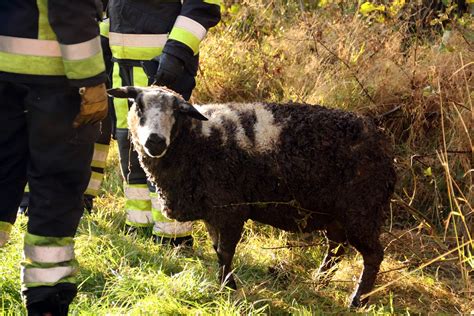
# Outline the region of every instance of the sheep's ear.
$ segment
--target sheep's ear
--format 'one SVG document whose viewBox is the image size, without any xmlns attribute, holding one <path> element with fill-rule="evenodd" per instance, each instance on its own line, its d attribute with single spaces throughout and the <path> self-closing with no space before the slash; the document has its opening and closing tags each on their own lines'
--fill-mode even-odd
<svg viewBox="0 0 474 316">
<path fill-rule="evenodd" d="M 123 87 L 111 89 L 108 89 L 107 92 L 109 95 L 118 98 L 125 98 L 134 99 L 144 90 L 139 87 L 130 86 L 127 86 Z"/>
<path fill-rule="evenodd" d="M 178 103 L 178 108 L 180 112 L 195 119 L 203 121 L 207 121 L 208 119 L 204 116 L 193 106 L 189 103 L 184 101 Z"/>
</svg>

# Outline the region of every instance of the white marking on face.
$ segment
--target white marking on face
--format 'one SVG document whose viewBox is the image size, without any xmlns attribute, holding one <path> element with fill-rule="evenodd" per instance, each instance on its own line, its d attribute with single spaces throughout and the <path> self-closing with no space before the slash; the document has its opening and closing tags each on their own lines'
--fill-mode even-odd
<svg viewBox="0 0 474 316">
<path fill-rule="evenodd" d="M 136 133 L 139 142 L 143 147 L 145 151 L 150 157 L 160 158 L 166 153 L 166 149 L 159 155 L 152 155 L 149 150 L 146 146 L 146 142 L 151 134 L 157 134 L 165 139 L 166 145 L 169 146 L 171 141 L 171 132 L 175 122 L 175 119 L 173 115 L 173 108 L 154 107 L 150 107 L 146 106 L 145 110 L 142 116 L 145 120 L 145 124 L 143 126 L 139 124 L 137 127 Z M 145 96 L 143 101 L 146 105 L 147 100 L 145 98 L 150 96 Z"/>
</svg>

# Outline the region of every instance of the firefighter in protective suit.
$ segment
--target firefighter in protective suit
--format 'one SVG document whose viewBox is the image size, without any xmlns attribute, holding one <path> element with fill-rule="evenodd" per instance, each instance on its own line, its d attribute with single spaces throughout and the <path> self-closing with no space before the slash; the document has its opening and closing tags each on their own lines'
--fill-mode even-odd
<svg viewBox="0 0 474 316">
<path fill-rule="evenodd" d="M 220 0 L 109 0 L 107 12 L 110 20 L 109 41 L 114 63 L 113 78 L 114 87 L 130 85 L 145 86 L 152 84 L 163 85 L 179 93 L 188 101 L 195 86 L 195 77 L 197 73 L 199 56 L 199 46 L 209 29 L 220 21 Z M 131 147 L 127 122 L 127 116 L 129 105 L 127 99 L 115 99 L 116 127 L 115 135 L 118 143 L 122 172 L 125 180 L 124 189 L 126 200 L 127 224 L 133 228 L 153 226 L 153 233 L 157 241 L 162 243 L 183 244 L 192 245 L 192 222 L 182 223 L 170 220 L 162 214 L 159 198 L 147 181 L 145 173 L 139 165 L 137 154 Z"/>
<path fill-rule="evenodd" d="M 72 1 L 48 0 L 10 0 L 0 2 L 0 149 L 0 199 L 2 203 L 0 210 L 0 246 L 6 245 L 27 180 L 30 194 L 28 225 L 24 240 L 24 260 L 22 264 L 22 276 L 23 292 L 29 315 L 67 315 L 69 305 L 77 291 L 75 280 L 78 264 L 75 258 L 73 239 L 83 212 L 82 197 L 89 181 L 93 147 L 99 132 L 98 122 L 107 116 L 107 97 L 104 84 L 106 80 L 97 19 L 97 7 L 94 0 Z"/>
</svg>

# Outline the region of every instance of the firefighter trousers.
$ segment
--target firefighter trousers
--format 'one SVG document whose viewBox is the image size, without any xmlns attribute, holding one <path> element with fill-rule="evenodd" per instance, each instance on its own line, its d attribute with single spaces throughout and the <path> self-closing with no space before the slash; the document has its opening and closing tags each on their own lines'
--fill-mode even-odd
<svg viewBox="0 0 474 316">
<path fill-rule="evenodd" d="M 30 196 L 28 225 L 24 241 L 24 261 L 22 265 L 22 276 L 23 292 L 27 305 L 52 299 L 67 303 L 73 299 L 76 293 L 75 276 L 78 266 L 74 253 L 74 244 L 73 239 L 83 212 L 82 197 L 89 181 L 94 143 L 98 136 L 99 129 L 98 125 L 89 125 L 74 129 L 71 123 L 79 111 L 81 99 L 77 88 L 64 85 L 53 86 L 34 84 L 24 84 L 0 81 L 0 200 L 3 204 L 0 208 L 0 246 L 5 244 L 14 222 L 26 182 L 29 183 Z"/>
</svg>

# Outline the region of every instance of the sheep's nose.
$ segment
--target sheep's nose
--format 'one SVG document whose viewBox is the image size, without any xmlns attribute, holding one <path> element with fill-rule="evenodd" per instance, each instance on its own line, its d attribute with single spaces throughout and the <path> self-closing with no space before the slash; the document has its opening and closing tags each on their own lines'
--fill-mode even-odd
<svg viewBox="0 0 474 316">
<path fill-rule="evenodd" d="M 147 150 L 151 156 L 158 156 L 162 154 L 165 150 L 167 146 L 165 138 L 155 133 L 151 133 L 153 134 L 150 134 L 145 144 L 145 146 Z"/>
</svg>

